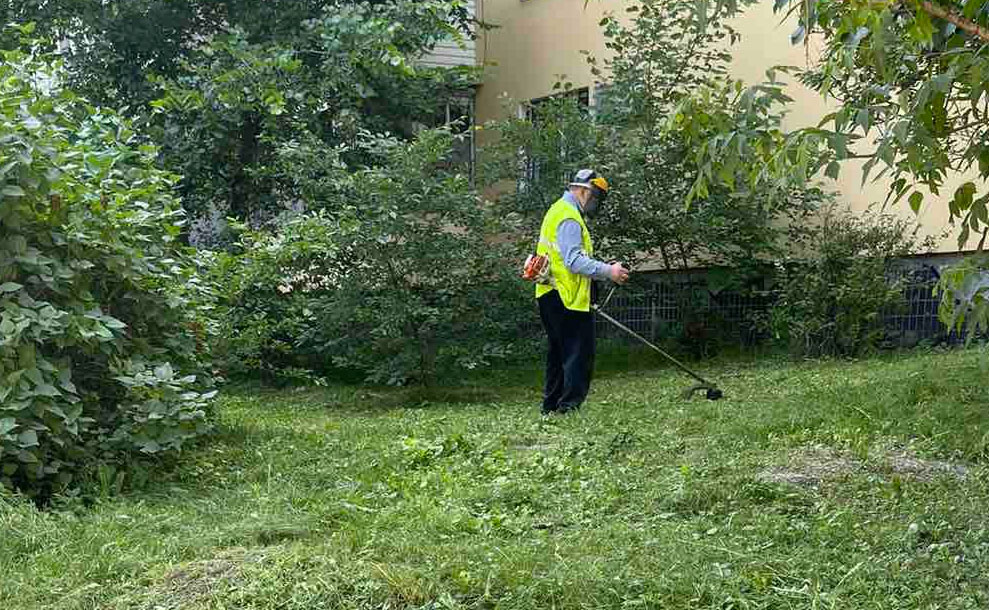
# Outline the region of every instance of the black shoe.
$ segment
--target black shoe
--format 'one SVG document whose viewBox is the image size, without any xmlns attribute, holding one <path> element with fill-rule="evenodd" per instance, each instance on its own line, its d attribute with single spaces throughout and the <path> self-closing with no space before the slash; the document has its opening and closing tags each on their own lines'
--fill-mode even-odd
<svg viewBox="0 0 989 610">
<path fill-rule="evenodd" d="M 580 409 L 581 405 L 577 404 L 578 405 L 560 405 L 557 410 L 557 413 L 562 415 L 564 414 L 568 414 L 576 412 Z"/>
</svg>

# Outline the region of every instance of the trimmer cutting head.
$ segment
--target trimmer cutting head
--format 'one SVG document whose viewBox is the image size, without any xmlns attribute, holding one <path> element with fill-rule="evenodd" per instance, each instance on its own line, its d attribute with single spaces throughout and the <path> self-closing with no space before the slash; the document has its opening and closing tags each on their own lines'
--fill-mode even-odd
<svg viewBox="0 0 989 610">
<path fill-rule="evenodd" d="M 614 325 L 637 339 L 670 361 L 678 368 L 701 383 L 690 388 L 683 393 L 683 399 L 690 399 L 695 392 L 704 390 L 706 399 L 714 401 L 723 398 L 723 392 L 712 383 L 696 373 L 630 328 L 601 310 L 603 306 L 594 305 L 593 309 L 601 316 Z M 613 287 L 604 302 L 605 306 L 614 291 Z"/>
<path fill-rule="evenodd" d="M 697 392 L 703 390 L 705 391 L 705 397 L 709 400 L 715 401 L 720 399 L 724 396 L 722 390 L 712 386 L 702 385 L 696 385 L 684 391 L 683 396 L 684 399 L 689 399 Z"/>
</svg>

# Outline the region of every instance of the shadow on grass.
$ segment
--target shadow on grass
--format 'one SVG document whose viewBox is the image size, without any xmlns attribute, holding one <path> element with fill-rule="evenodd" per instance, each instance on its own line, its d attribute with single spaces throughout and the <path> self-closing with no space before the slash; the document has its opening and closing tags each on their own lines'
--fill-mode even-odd
<svg viewBox="0 0 989 610">
<path fill-rule="evenodd" d="M 224 389 L 225 396 L 249 397 L 268 408 L 325 408 L 358 416 L 377 415 L 396 409 L 423 408 L 438 405 L 476 405 L 539 400 L 544 382 L 545 347 L 539 346 L 492 367 L 445 376 L 436 384 L 398 387 L 365 385 L 351 377 L 334 377 L 328 386 L 284 383 L 272 384 L 259 378 L 235 381 Z M 662 373 L 677 370 L 669 360 L 646 346 L 602 338 L 597 345 L 594 376 L 598 381 L 632 373 Z M 756 364 L 760 355 L 752 353 L 725 353 L 716 358 L 698 360 L 671 347 L 668 353 L 702 375 L 725 362 Z M 690 378 L 680 371 L 676 372 L 683 375 L 686 383 L 690 383 Z"/>
<path fill-rule="evenodd" d="M 322 409 L 353 416 L 379 416 L 394 410 L 427 408 L 431 406 L 466 405 L 481 405 L 524 400 L 541 385 L 541 375 L 534 379 L 535 375 L 528 372 L 521 378 L 502 371 L 490 371 L 486 378 L 462 377 L 457 382 L 437 385 L 399 387 L 346 385 L 324 387 L 308 386 L 283 389 L 263 388 L 255 384 L 240 384 L 227 388 L 224 394 L 241 408 L 250 408 L 252 402 L 267 409 L 288 409 L 294 411 L 309 409 Z"/>
</svg>

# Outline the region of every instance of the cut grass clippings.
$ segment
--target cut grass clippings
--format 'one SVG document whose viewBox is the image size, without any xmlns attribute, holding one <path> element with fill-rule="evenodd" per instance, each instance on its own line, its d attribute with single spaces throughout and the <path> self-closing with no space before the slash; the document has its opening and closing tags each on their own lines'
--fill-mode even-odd
<svg viewBox="0 0 989 610">
<path fill-rule="evenodd" d="M 621 371 L 605 366 L 582 413 L 546 419 L 538 415 L 539 376 L 522 371 L 486 376 L 485 383 L 431 392 L 343 387 L 275 391 L 247 389 L 228 392 L 220 405 L 218 434 L 173 466 L 153 474 L 144 490 L 60 502 L 45 512 L 18 498 L 0 499 L 0 608 L 144 608 L 475 608 L 960 609 L 989 609 L 989 383 L 978 351 L 895 355 L 861 362 L 760 362 L 699 365 L 703 373 L 720 380 L 728 398 L 717 402 L 678 398 L 689 380 L 669 369 Z"/>
</svg>

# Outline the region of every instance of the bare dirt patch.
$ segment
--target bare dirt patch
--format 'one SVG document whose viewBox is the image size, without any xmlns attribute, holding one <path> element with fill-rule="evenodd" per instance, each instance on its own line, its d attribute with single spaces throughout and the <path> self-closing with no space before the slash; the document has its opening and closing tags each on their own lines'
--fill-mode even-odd
<svg viewBox="0 0 989 610">
<path fill-rule="evenodd" d="M 148 600 L 142 607 L 146 610 L 176 610 L 195 606 L 208 600 L 213 594 L 234 584 L 241 576 L 242 567 L 246 564 L 260 560 L 260 554 L 256 551 L 249 552 L 245 549 L 228 549 L 216 558 L 187 563 L 170 571 L 150 593 Z"/>
<path fill-rule="evenodd" d="M 821 446 L 814 446 L 800 449 L 791 454 L 786 464 L 769 467 L 757 473 L 756 477 L 759 481 L 769 483 L 785 483 L 797 485 L 816 485 L 826 479 L 840 478 L 854 473 L 860 469 L 861 463 L 848 453 Z"/>
<path fill-rule="evenodd" d="M 908 451 L 901 450 L 888 453 L 885 458 L 889 468 L 894 474 L 909 476 L 919 480 L 929 481 L 941 476 L 954 476 L 958 478 L 963 478 L 968 475 L 969 468 L 962 464 L 938 460 L 928 460 L 920 458 Z"/>
<path fill-rule="evenodd" d="M 894 475 L 924 481 L 930 481 L 941 476 L 965 477 L 969 471 L 965 465 L 938 460 L 930 460 L 919 457 L 910 450 L 898 449 L 879 452 L 866 461 L 849 452 L 818 445 L 798 449 L 790 454 L 787 463 L 768 467 L 757 473 L 756 478 L 762 482 L 813 486 L 825 481 L 858 474 L 870 474 L 889 477 Z"/>
</svg>

